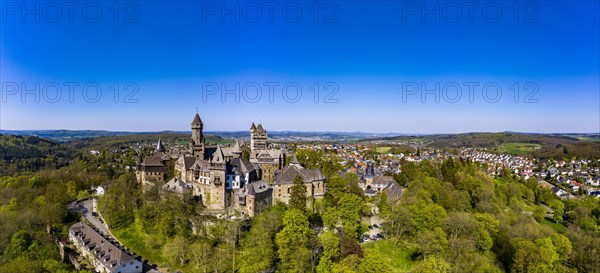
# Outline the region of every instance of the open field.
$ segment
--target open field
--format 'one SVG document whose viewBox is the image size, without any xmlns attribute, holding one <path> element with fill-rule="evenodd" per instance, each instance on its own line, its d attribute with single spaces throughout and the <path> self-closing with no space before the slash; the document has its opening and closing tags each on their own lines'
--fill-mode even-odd
<svg viewBox="0 0 600 273">
<path fill-rule="evenodd" d="M 385 146 L 383 147 L 376 147 L 376 151 L 381 154 L 386 153 L 393 147 Z"/>
<path fill-rule="evenodd" d="M 505 144 L 501 144 L 498 148 L 498 152 L 519 155 L 523 155 L 531 152 L 542 147 L 540 144 L 528 143 L 503 143 Z"/>
<path fill-rule="evenodd" d="M 554 229 L 558 232 L 560 233 L 564 233 L 567 231 L 567 227 L 565 225 L 558 223 L 557 223 L 552 220 L 551 220 L 544 218 L 540 223 L 540 224 L 552 227 Z"/>
<path fill-rule="evenodd" d="M 411 250 L 403 248 L 400 246 L 394 246 L 394 242 L 388 239 L 384 239 L 375 242 L 371 242 L 363 244 L 363 248 L 372 249 L 376 251 L 378 257 L 381 257 L 381 259 L 386 259 L 390 262 L 392 266 L 396 271 L 394 272 L 406 272 L 412 267 L 413 263 L 410 257 L 412 253 Z"/>
<path fill-rule="evenodd" d="M 146 238 L 148 237 L 141 229 L 140 224 L 135 223 L 124 229 L 113 229 L 112 232 L 119 242 L 126 246 L 133 252 L 145 259 L 155 263 L 161 264 L 165 262 L 162 252 L 160 247 L 156 248 L 152 248 L 148 246 L 146 242 L 154 241 L 150 238 Z"/>
</svg>

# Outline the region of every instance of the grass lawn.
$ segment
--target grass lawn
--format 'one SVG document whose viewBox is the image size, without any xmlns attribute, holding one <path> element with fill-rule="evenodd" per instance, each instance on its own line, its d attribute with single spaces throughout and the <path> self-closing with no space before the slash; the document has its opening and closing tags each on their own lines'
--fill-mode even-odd
<svg viewBox="0 0 600 273">
<path fill-rule="evenodd" d="M 365 243 L 362 248 L 372 249 L 377 250 L 378 256 L 389 261 L 396 272 L 407 272 L 412 266 L 414 262 L 410 259 L 411 253 L 410 249 L 405 249 L 400 246 L 394 247 L 393 242 L 387 239 L 383 239 L 375 242 Z"/>
<path fill-rule="evenodd" d="M 540 144 L 526 143 L 503 143 L 505 144 L 501 144 L 498 148 L 498 152 L 511 154 L 520 155 L 526 154 L 536 149 L 542 148 Z"/>
<path fill-rule="evenodd" d="M 502 178 L 498 177 L 494 179 L 497 185 L 498 184 L 500 186 L 506 186 L 507 182 Z"/>
<path fill-rule="evenodd" d="M 567 231 L 567 227 L 562 224 L 554 222 L 554 221 L 544 218 L 541 222 L 540 224 L 549 226 L 553 228 L 558 232 L 562 234 L 563 233 Z"/>
<path fill-rule="evenodd" d="M 388 152 L 392 147 L 387 147 L 388 146 L 384 147 L 376 147 L 377 154 L 378 153 L 383 154 Z"/>
<path fill-rule="evenodd" d="M 145 242 L 146 237 L 148 237 L 141 229 L 140 225 L 137 222 L 124 229 L 116 229 L 110 230 L 118 240 L 134 253 L 140 256 L 144 259 L 146 259 L 152 264 L 156 264 L 160 265 L 165 263 L 165 260 L 161 252 L 162 252 L 160 248 L 154 249 L 147 246 Z"/>
</svg>

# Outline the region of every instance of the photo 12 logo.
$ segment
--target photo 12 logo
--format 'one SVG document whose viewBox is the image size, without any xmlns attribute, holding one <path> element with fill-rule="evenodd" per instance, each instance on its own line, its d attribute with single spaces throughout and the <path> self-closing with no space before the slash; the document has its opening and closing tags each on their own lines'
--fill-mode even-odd
<svg viewBox="0 0 600 273">
<path fill-rule="evenodd" d="M 333 1 L 323 2 L 319 1 L 223 1 L 201 1 L 201 19 L 202 23 L 267 23 L 271 24 L 278 23 L 295 23 L 302 22 L 325 23 L 339 23 L 338 14 L 340 7 L 338 3 Z"/>
<path fill-rule="evenodd" d="M 339 103 L 337 96 L 339 91 L 339 87 L 336 83 L 332 82 L 321 83 L 317 82 L 304 86 L 296 82 L 280 82 L 271 81 L 267 82 L 235 82 L 231 83 L 221 82 L 202 82 L 202 102 L 207 103 L 210 99 L 219 101 L 223 103 L 231 102 L 240 103 L 242 99 L 245 103 L 256 103 L 264 101 L 271 103 L 278 101 L 282 101 L 290 103 L 295 103 L 299 102 L 303 99 L 317 103 Z M 305 94 L 309 97 L 304 98 Z"/>
<path fill-rule="evenodd" d="M 139 23 L 138 15 L 140 8 L 137 2 L 105 1 L 0 1 L 0 14 L 2 23 L 85 23 L 97 23 L 103 20 L 116 23 Z"/>
<path fill-rule="evenodd" d="M 470 24 L 477 23 L 495 23 L 502 22 L 525 23 L 539 23 L 538 15 L 540 8 L 538 2 L 528 1 L 403 1 L 401 4 L 400 18 L 402 23 L 414 22 L 427 23 L 466 23 Z"/>
<path fill-rule="evenodd" d="M 509 86 L 503 86 L 496 82 L 434 82 L 432 83 L 402 82 L 402 103 L 408 103 L 409 97 L 416 98 L 420 98 L 421 103 L 431 102 L 431 96 L 436 104 L 442 101 L 449 103 L 457 103 L 466 99 L 471 103 L 478 101 L 484 101 L 490 103 L 498 103 L 502 98 L 506 89 L 511 94 L 513 103 L 538 103 L 539 99 L 535 96 L 539 93 L 539 87 L 536 83 L 532 82 L 521 83 L 515 82 Z"/>
<path fill-rule="evenodd" d="M 115 103 L 137 103 L 140 101 L 135 97 L 139 91 L 139 86 L 135 83 L 131 82 L 121 83 L 116 82 L 105 86 L 95 82 L 44 82 L 34 82 L 30 83 L 22 82 L 1 82 L 2 99 L 2 103 L 7 103 L 11 102 L 16 103 L 54 103 L 65 102 L 74 103 L 78 102 L 95 103 L 100 102 L 104 95 L 110 94 L 111 101 Z"/>
</svg>

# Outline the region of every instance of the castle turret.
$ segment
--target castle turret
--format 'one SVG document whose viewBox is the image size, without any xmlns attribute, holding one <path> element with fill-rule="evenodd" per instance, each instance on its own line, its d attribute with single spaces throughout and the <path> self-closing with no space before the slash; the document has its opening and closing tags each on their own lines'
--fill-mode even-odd
<svg viewBox="0 0 600 273">
<path fill-rule="evenodd" d="M 155 151 L 158 152 L 164 152 L 165 150 L 165 149 L 160 139 L 159 138 Z"/>
<path fill-rule="evenodd" d="M 203 128 L 203 124 L 198 113 L 197 112 L 191 124 L 192 132 L 191 144 L 192 152 L 195 157 L 200 159 L 204 159 L 204 147 Z"/>
<path fill-rule="evenodd" d="M 250 129 L 251 143 L 251 153 L 254 153 L 255 151 L 262 150 L 266 150 L 268 146 L 267 145 L 267 132 L 263 127 L 261 123 L 259 123 L 257 127 L 253 122 L 252 125 Z"/>
</svg>

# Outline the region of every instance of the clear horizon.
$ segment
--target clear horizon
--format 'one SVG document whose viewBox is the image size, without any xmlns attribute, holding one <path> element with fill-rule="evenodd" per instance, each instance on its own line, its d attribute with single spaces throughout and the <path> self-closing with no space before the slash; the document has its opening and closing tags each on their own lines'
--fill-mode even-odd
<svg viewBox="0 0 600 273">
<path fill-rule="evenodd" d="M 0 130 L 97 130 L 137 132 L 186 131 L 196 111 L 202 116 L 205 131 L 244 131 L 254 122 L 262 122 L 268 131 L 325 132 L 370 132 L 408 134 L 432 134 L 477 132 L 600 133 L 600 3 L 596 1 L 535 1 L 527 2 L 479 1 L 430 2 L 412 1 L 334 1 L 330 2 L 274 1 L 275 7 L 262 2 L 154 1 L 108 3 L 84 1 L 72 11 L 66 1 L 33 3 L 1 2 L 0 34 Z"/>
</svg>

